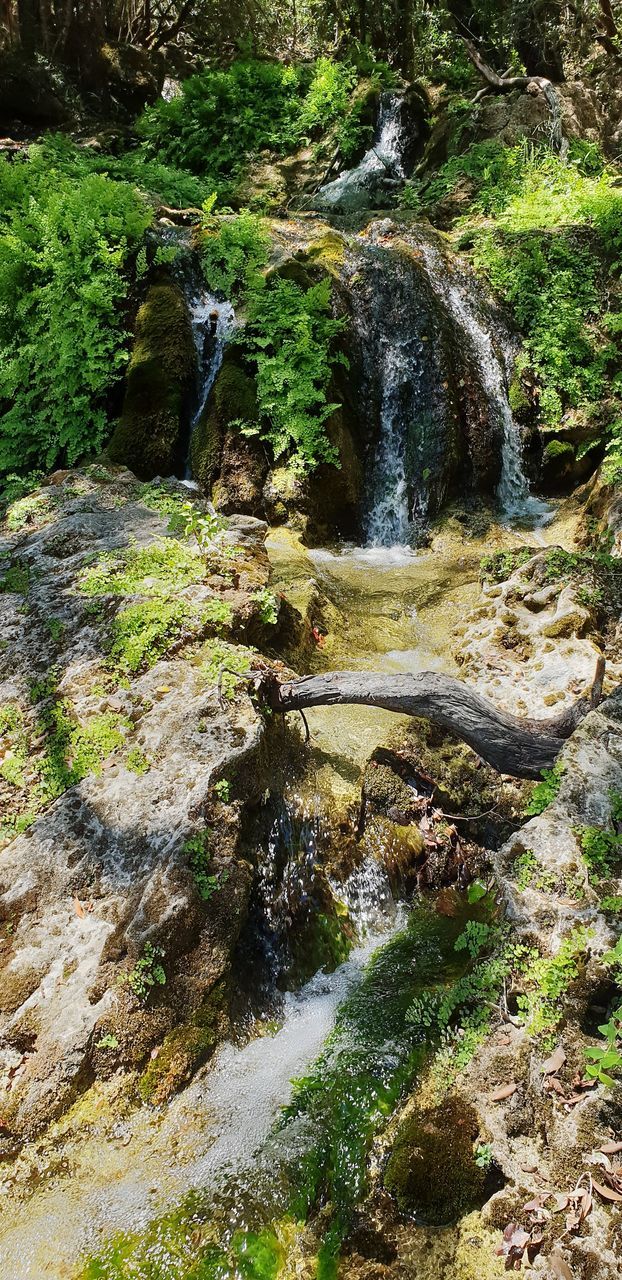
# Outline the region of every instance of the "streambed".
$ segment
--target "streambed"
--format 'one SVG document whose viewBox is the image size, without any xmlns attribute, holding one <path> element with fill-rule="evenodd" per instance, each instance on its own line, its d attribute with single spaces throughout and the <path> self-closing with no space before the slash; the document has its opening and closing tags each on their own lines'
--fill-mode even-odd
<svg viewBox="0 0 622 1280">
<path fill-rule="evenodd" d="M 396 917 L 390 905 L 385 915 L 380 914 L 347 961 L 331 975 L 319 974 L 298 993 L 287 996 L 280 1028 L 240 1046 L 228 1045 L 164 1111 L 130 1110 L 113 1084 L 95 1086 L 41 1146 L 5 1170 L 0 1238 L 0 1273 L 8 1280 L 54 1280 L 81 1275 L 85 1257 L 103 1251 L 90 1276 L 189 1277 L 188 1233 L 196 1230 L 194 1201 L 189 1208 L 184 1198 L 193 1191 L 204 1197 L 220 1189 L 220 1209 L 233 1227 L 248 1226 L 245 1211 L 237 1212 L 256 1180 L 256 1151 L 270 1151 L 270 1135 L 280 1110 L 291 1097 L 291 1080 L 307 1071 L 331 1033 L 340 1003 L 364 981 L 364 968 L 375 947 L 396 932 Z M 414 553 L 401 549 L 340 549 L 307 551 L 289 534 L 275 530 L 268 539 L 275 584 L 296 603 L 307 596 L 310 577 L 331 606 L 329 625 L 310 662 L 318 668 L 350 666 L 399 671 L 433 669 L 454 671 L 452 628 L 477 599 L 480 554 L 525 541 L 525 536 L 497 526 L 482 540 L 464 538 L 449 524 L 427 549 Z M 395 725 L 397 717 L 362 708 L 319 709 L 309 714 L 312 739 L 310 774 L 323 791 L 355 796 L 359 772 L 373 749 Z M 371 1046 L 390 1083 L 406 1052 L 397 1049 L 405 1025 L 402 1018 Z M 143 1234 L 152 1270 L 126 1268 L 127 1241 L 117 1252 L 107 1243 L 119 1233 Z M 428 970 L 419 969 L 430 913 L 420 928 L 411 920 L 412 955 L 406 961 L 415 974 L 413 992 Z M 262 1165 L 271 1188 L 270 1213 L 284 1213 L 289 1205 L 288 1181 L 273 1186 L 271 1158 Z M 164 1234 L 148 1225 L 173 1210 L 175 1222 Z M 368 1055 L 370 1042 L 363 1034 L 352 1050 Z M 449 931 L 453 938 L 458 924 L 451 920 Z"/>
</svg>

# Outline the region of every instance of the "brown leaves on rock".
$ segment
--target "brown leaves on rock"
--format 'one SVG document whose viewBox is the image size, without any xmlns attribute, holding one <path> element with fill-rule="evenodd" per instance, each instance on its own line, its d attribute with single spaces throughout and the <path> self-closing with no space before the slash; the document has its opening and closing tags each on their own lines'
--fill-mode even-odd
<svg viewBox="0 0 622 1280">
<path fill-rule="evenodd" d="M 514 1082 L 510 1082 L 497 1088 L 490 1096 L 490 1102 L 499 1102 L 510 1098 L 518 1090 L 518 1085 Z"/>
<path fill-rule="evenodd" d="M 566 1055 L 563 1047 L 558 1046 L 550 1057 L 546 1060 L 541 1069 L 543 1074 L 546 1076 L 557 1074 L 566 1061 Z"/>
<path fill-rule="evenodd" d="M 608 1154 L 617 1154 L 622 1148 L 622 1144 L 613 1142 L 604 1145 L 610 1148 L 610 1152 L 601 1147 L 601 1160 L 603 1168 L 602 1176 L 603 1182 L 599 1182 L 592 1178 L 593 1187 L 600 1196 L 609 1203 L 622 1203 L 622 1165 L 612 1165 Z"/>
<path fill-rule="evenodd" d="M 582 1174 L 572 1191 L 557 1196 L 556 1212 L 565 1212 L 565 1226 L 566 1232 L 573 1233 L 579 1230 L 583 1222 L 591 1211 L 593 1202 L 592 1195 L 592 1180 L 589 1174 Z"/>
<path fill-rule="evenodd" d="M 519 1270 L 521 1266 L 526 1249 L 531 1239 L 531 1234 L 518 1224 L 511 1222 L 504 1228 L 502 1245 L 497 1249 L 497 1256 L 505 1256 L 505 1270 Z"/>
<path fill-rule="evenodd" d="M 552 1254 L 548 1260 L 549 1268 L 553 1273 L 557 1280 L 574 1280 L 572 1272 L 567 1262 L 557 1254 Z"/>
</svg>

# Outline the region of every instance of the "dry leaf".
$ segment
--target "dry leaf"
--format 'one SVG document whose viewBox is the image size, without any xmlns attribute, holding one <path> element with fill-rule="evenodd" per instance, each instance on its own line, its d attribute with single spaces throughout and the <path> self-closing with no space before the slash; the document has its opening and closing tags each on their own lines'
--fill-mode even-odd
<svg viewBox="0 0 622 1280">
<path fill-rule="evenodd" d="M 594 1179 L 593 1180 L 593 1187 L 603 1199 L 613 1203 L 622 1203 L 622 1194 L 608 1187 L 601 1184 Z"/>
<path fill-rule="evenodd" d="M 557 1073 L 566 1062 L 566 1055 L 564 1049 L 559 1045 L 550 1057 L 543 1064 L 541 1070 L 544 1075 L 552 1075 Z"/>
<path fill-rule="evenodd" d="M 603 1144 L 599 1149 L 602 1154 L 609 1155 L 616 1154 L 622 1150 L 622 1142 L 614 1141 L 610 1141 Z"/>
<path fill-rule="evenodd" d="M 84 918 L 86 913 L 84 908 L 77 896 L 74 899 L 74 907 L 76 915 L 80 918 Z"/>
<path fill-rule="evenodd" d="M 550 1269 L 558 1280 L 573 1280 L 573 1274 L 567 1262 L 558 1255 L 553 1255 L 549 1256 L 548 1263 Z"/>
<path fill-rule="evenodd" d="M 518 1087 L 516 1083 L 514 1082 L 498 1087 L 491 1095 L 489 1100 L 492 1102 L 497 1102 L 505 1100 L 511 1097 L 516 1092 Z"/>
</svg>

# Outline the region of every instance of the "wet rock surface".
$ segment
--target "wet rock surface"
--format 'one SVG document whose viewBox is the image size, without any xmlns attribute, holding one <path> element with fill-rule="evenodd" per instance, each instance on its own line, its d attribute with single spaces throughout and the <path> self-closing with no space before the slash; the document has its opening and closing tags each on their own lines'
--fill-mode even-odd
<svg viewBox="0 0 622 1280">
<path fill-rule="evenodd" d="M 252 876 L 247 864 L 235 856 L 241 806 L 220 804 L 213 784 L 257 755 L 263 726 L 248 701 L 220 704 L 213 665 L 207 672 L 202 644 L 214 628 L 199 621 L 198 607 L 216 599 L 244 633 L 257 609 L 251 595 L 267 578 L 262 525 L 241 518 L 233 538 L 238 543 L 237 586 L 197 566 L 196 583 L 174 589 L 182 608 L 179 630 L 135 669 L 113 669 L 107 638 L 111 622 L 123 613 L 115 596 L 97 597 L 95 614 L 80 589 L 81 576 L 95 564 L 181 544 L 167 533 L 167 517 L 146 504 L 184 500 L 175 490 L 144 492 L 128 472 L 66 473 L 23 508 L 24 526 L 3 539 L 9 566 L 0 597 L 5 645 L 1 658 L 4 745 L 2 778 L 5 821 L 0 859 L 2 1063 L 4 1085 L 3 1144 L 10 1147 L 64 1109 L 94 1074 L 122 1064 L 138 1066 L 176 1023 L 194 1014 L 227 973 L 247 905 Z M 202 882 L 186 841 L 206 831 L 208 819 L 215 824 L 205 871 L 216 889 L 209 907 L 201 893 Z M 155 578 L 135 590 L 156 590 Z"/>
</svg>

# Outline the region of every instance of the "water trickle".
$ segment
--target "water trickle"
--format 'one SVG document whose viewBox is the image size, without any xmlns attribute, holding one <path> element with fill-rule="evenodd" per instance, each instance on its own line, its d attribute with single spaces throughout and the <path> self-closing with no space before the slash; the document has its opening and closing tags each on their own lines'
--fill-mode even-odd
<svg viewBox="0 0 622 1280">
<path fill-rule="evenodd" d="M 469 292 L 464 282 L 459 283 L 453 278 L 443 257 L 434 244 L 421 240 L 419 249 L 435 290 L 444 300 L 449 312 L 460 328 L 475 357 L 476 367 L 491 415 L 498 421 L 502 434 L 501 474 L 497 494 L 503 517 L 524 520 L 535 525 L 545 523 L 551 514 L 548 505 L 530 494 L 529 484 L 523 468 L 521 431 L 510 409 L 507 390 L 507 380 L 510 352 L 501 345 L 497 348 L 489 331 L 479 314 L 476 300 Z"/>
<path fill-rule="evenodd" d="M 194 430 L 200 420 L 216 378 L 222 364 L 225 347 L 235 322 L 233 306 L 205 289 L 196 286 L 196 281 L 185 286 L 197 358 L 197 394 L 191 417 L 187 456 L 185 462 L 184 479 L 191 479 L 190 444 Z"/>
</svg>

